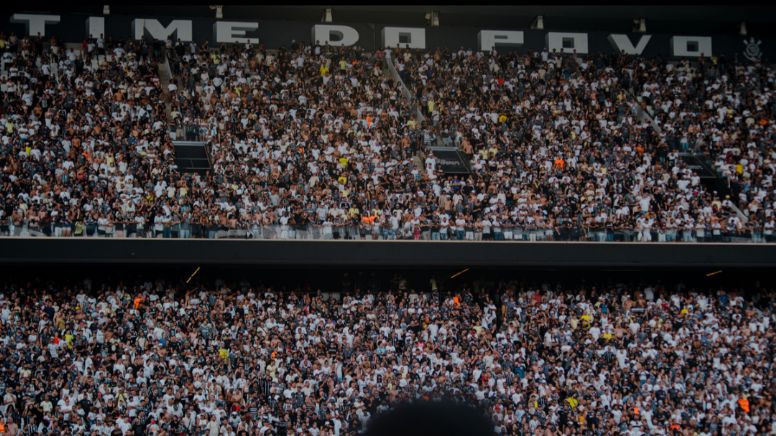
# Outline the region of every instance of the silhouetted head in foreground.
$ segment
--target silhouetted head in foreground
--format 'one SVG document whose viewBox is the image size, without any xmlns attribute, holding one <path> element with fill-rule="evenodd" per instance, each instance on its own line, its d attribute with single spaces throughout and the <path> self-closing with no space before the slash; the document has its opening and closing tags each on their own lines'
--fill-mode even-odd
<svg viewBox="0 0 776 436">
<path fill-rule="evenodd" d="M 495 435 L 493 423 L 488 415 L 482 410 L 473 406 L 450 400 L 441 400 L 429 401 L 420 400 L 409 403 L 400 403 L 390 410 L 376 416 L 369 421 L 366 436 L 457 436 L 486 436 Z"/>
</svg>

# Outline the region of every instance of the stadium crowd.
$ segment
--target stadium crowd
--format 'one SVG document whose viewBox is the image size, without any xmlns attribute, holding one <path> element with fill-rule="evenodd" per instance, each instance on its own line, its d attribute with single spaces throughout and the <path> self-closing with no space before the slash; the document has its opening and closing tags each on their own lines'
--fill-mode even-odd
<svg viewBox="0 0 776 436">
<path fill-rule="evenodd" d="M 7 286 L 0 295 L 0 386 L 2 393 L 0 420 L 7 434 L 218 434 L 341 435 L 362 432 L 371 418 L 402 399 L 449 397 L 477 403 L 489 410 L 498 434 L 770 434 L 776 432 L 774 394 L 774 292 L 765 290 L 756 294 L 643 285 L 561 287 L 554 285 L 522 287 L 510 283 L 490 290 L 448 292 L 417 290 L 400 285 L 393 291 L 288 292 L 245 284 L 231 288 L 226 285 L 182 289 L 151 281 L 137 286 L 84 284 L 51 287 Z"/>
<path fill-rule="evenodd" d="M 773 69 L 768 65 L 749 65 L 713 58 L 694 65 L 614 55 L 562 55 L 545 52 L 492 54 L 468 51 L 394 52 L 398 69 L 426 113 L 425 121 L 415 119 L 413 106 L 384 67 L 384 51 L 293 45 L 290 49 L 268 50 L 259 46 L 220 47 L 168 41 L 166 51 L 173 75 L 167 90 L 161 88 L 157 62 L 163 58 L 149 41 L 84 41 L 82 50 L 66 49 L 58 41 L 0 36 L 3 68 L 0 160 L 3 191 L 0 207 L 1 235 L 200 237 L 422 239 L 573 239 L 663 241 L 776 240 L 774 205 Z M 192 127 L 210 143 L 212 170 L 203 175 L 178 171 L 169 130 Z M 689 149 L 706 153 L 731 183 L 733 199 L 708 189 L 680 155 Z M 447 176 L 425 145 L 457 144 L 470 160 L 470 176 Z M 654 116 L 654 124 L 638 114 L 637 103 Z"/>
<path fill-rule="evenodd" d="M 752 228 L 762 228 L 770 233 L 774 231 L 774 194 L 773 175 L 776 168 L 776 130 L 774 126 L 776 70 L 766 63 L 753 64 L 715 58 L 693 65 L 686 61 L 667 65 L 646 61 L 641 73 L 635 79 L 647 110 L 654 115 L 668 144 L 674 149 L 699 150 L 714 158 L 715 169 L 729 180 L 734 199 L 751 222 Z"/>
<path fill-rule="evenodd" d="M 181 53 L 174 70 L 180 72 L 184 90 L 177 94 L 176 108 L 183 108 L 180 118 L 183 125 L 200 124 L 212 140 L 213 175 L 206 181 L 215 191 L 211 201 L 205 200 L 211 214 L 249 226 L 258 235 L 261 227 L 276 225 L 283 238 L 291 230 L 302 232 L 312 223 L 319 229 L 322 237 L 333 238 L 333 228 L 354 225 L 356 233 L 361 222 L 381 226 L 375 217 L 403 217 L 406 202 L 419 178 L 419 172 L 413 163 L 412 121 L 405 115 L 412 112 L 401 99 L 397 83 L 387 76 L 380 56 L 352 49 L 329 50 L 300 46 L 274 54 L 259 49 L 236 47 L 218 52 Z"/>
<path fill-rule="evenodd" d="M 705 189 L 699 177 L 679 155 L 690 146 L 717 157 L 717 149 L 703 149 L 693 137 L 692 145 L 675 137 L 677 132 L 709 132 L 692 124 L 689 115 L 671 113 L 669 119 L 682 119 L 683 125 L 667 133 L 639 114 L 629 96 L 643 81 L 644 95 L 655 89 L 670 94 L 680 87 L 682 94 L 675 97 L 678 105 L 701 106 L 692 103 L 707 96 L 685 86 L 689 72 L 680 79 L 664 78 L 653 70 L 688 71 L 688 61 L 678 69 L 663 61 L 602 54 L 583 56 L 542 53 L 489 55 L 484 52 L 439 50 L 427 53 L 405 52 L 398 58 L 401 69 L 433 123 L 432 132 L 447 145 L 457 144 L 471 158 L 472 176 L 466 183 L 487 191 L 491 199 L 479 215 L 496 227 L 500 222 L 523 228 L 565 226 L 591 228 L 601 239 L 606 235 L 600 230 L 631 229 L 638 232 L 638 241 L 692 239 L 697 235 L 752 234 L 757 240 L 764 234 L 771 240 L 774 221 L 771 176 L 775 168 L 769 158 L 774 154 L 773 118 L 769 98 L 774 76 L 769 66 L 748 67 L 738 64 L 737 68 L 761 79 L 749 82 L 743 74 L 738 79 L 742 89 L 756 96 L 737 100 L 738 111 L 757 112 L 763 132 L 752 133 L 760 142 L 749 147 L 766 166 L 761 172 L 764 185 L 759 192 L 759 219 L 741 218 L 733 207 L 733 202 Z M 694 83 L 722 76 L 718 69 L 693 70 Z M 443 181 L 443 191 L 453 192 L 462 181 L 448 177 Z M 731 130 L 740 128 L 740 119 L 731 117 L 717 123 Z"/>
<path fill-rule="evenodd" d="M 88 227 L 90 234 L 113 234 L 116 223 L 144 225 L 146 214 L 152 212 L 153 194 L 160 195 L 159 186 L 175 175 L 174 150 L 166 128 L 166 118 L 154 52 L 145 41 L 85 41 L 82 50 L 68 49 L 54 38 L 45 42 L 37 38 L 20 39 L 9 37 L 2 53 L 3 70 L 7 78 L 0 86 L 2 97 L 0 163 L 2 167 L 0 211 L 3 232 L 18 236 L 22 230 L 66 236 Z"/>
</svg>

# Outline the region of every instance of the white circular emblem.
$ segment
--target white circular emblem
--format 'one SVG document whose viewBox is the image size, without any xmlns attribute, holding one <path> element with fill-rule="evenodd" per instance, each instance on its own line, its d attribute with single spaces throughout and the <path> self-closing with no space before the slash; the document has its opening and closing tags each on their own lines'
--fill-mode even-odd
<svg viewBox="0 0 776 436">
<path fill-rule="evenodd" d="M 762 56 L 762 52 L 760 48 L 761 40 L 755 40 L 753 37 L 748 40 L 743 41 L 745 45 L 744 56 L 749 60 L 753 62 L 759 62 Z"/>
</svg>

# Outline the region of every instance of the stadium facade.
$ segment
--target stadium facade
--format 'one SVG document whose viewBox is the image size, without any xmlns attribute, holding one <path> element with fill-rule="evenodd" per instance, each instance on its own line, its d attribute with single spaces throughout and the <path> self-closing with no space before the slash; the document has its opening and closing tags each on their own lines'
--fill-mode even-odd
<svg viewBox="0 0 776 436">
<path fill-rule="evenodd" d="M 389 26 L 364 22 L 340 23 L 320 23 L 299 21 L 290 15 L 287 20 L 248 18 L 222 20 L 200 17 L 162 17 L 145 14 L 136 16 L 111 14 L 106 16 L 76 14 L 28 13 L 18 12 L 4 15 L 0 20 L 0 30 L 21 35 L 56 36 L 66 42 L 76 43 L 90 37 L 103 37 L 117 39 L 140 39 L 146 36 L 161 41 L 172 38 L 186 42 L 235 43 L 262 44 L 269 48 L 288 47 L 292 42 L 347 47 L 356 45 L 368 50 L 386 48 L 437 49 L 435 48 L 482 50 L 500 49 L 520 51 L 546 50 L 567 53 L 622 53 L 645 56 L 684 57 L 738 56 L 755 62 L 774 58 L 776 42 L 771 35 L 740 35 L 710 32 L 700 35 L 686 34 L 679 25 L 675 33 L 629 32 L 600 30 L 581 32 L 572 29 L 555 31 L 532 30 L 528 27 L 513 26 L 487 27 L 447 26 L 423 27 L 400 25 Z"/>
</svg>

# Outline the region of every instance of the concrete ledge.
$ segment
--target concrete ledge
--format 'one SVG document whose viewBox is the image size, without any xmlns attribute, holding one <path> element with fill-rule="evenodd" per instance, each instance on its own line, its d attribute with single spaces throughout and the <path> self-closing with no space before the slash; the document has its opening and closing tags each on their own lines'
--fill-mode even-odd
<svg viewBox="0 0 776 436">
<path fill-rule="evenodd" d="M 503 266 L 632 267 L 776 267 L 776 244 L 710 243 L 643 243 L 601 242 L 411 241 L 231 240 L 188 239 L 8 238 L 0 238 L 0 265 L 19 264 L 88 263 L 107 264 L 205 264 L 275 266 L 285 265 L 314 266 L 392 266 L 413 267 L 436 266 Z"/>
</svg>

